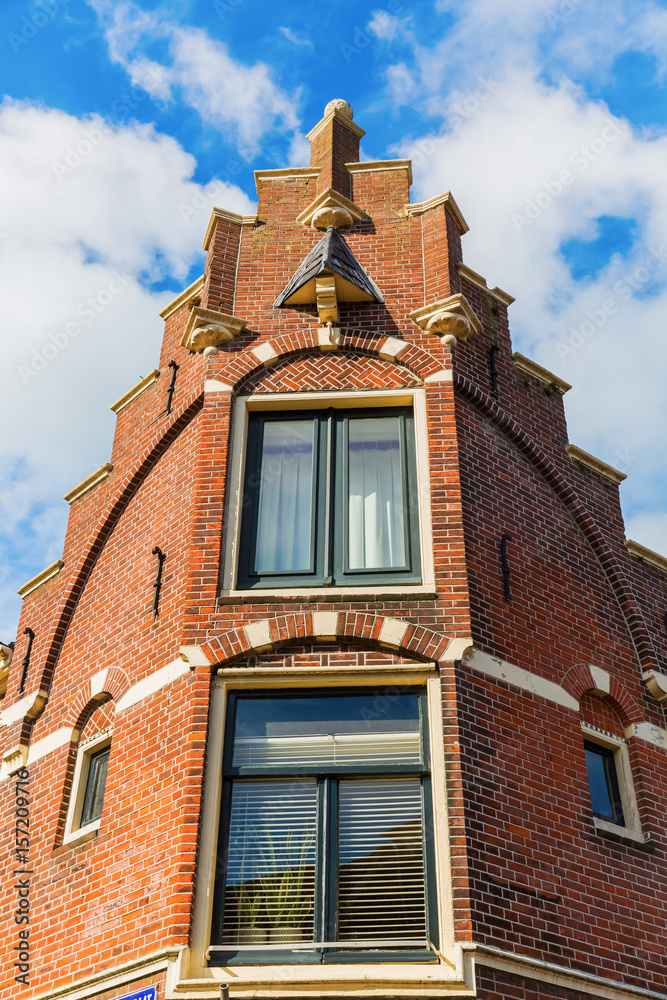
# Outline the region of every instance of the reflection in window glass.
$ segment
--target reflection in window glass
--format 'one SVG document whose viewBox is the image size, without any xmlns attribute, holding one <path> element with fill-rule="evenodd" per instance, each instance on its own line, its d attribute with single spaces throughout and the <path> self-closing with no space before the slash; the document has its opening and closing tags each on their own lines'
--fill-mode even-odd
<svg viewBox="0 0 667 1000">
<path fill-rule="evenodd" d="M 267 421 L 264 426 L 261 461 L 259 504 L 255 567 L 256 572 L 305 571 L 310 570 L 311 556 L 311 535 L 315 424 L 313 420 L 291 420 L 287 421 Z"/>
<path fill-rule="evenodd" d="M 91 755 L 80 825 L 83 827 L 101 818 L 110 752 L 110 745 L 102 750 Z"/>
<path fill-rule="evenodd" d="M 620 798 L 613 751 L 589 742 L 585 742 L 585 752 L 589 787 L 593 812 L 596 816 L 622 825 L 624 821 Z"/>
<path fill-rule="evenodd" d="M 396 568 L 406 565 L 406 550 L 400 425 L 398 416 L 377 418 L 354 418 L 349 420 L 348 451 L 348 510 L 349 514 L 348 541 L 349 569 Z"/>
</svg>

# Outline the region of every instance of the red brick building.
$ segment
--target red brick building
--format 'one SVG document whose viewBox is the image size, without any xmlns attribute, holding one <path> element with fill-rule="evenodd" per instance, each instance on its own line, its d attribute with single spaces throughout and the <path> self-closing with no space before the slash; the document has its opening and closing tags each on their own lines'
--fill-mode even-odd
<svg viewBox="0 0 667 1000">
<path fill-rule="evenodd" d="M 114 404 L 118 424 L 110 461 L 68 494 L 71 511 L 63 558 L 23 587 L 24 606 L 2 705 L 5 920 L 2 996 L 76 1000 L 124 997 L 215 998 L 228 982 L 232 998 L 477 996 L 485 998 L 665 997 L 667 752 L 666 558 L 625 540 L 617 489 L 623 475 L 569 443 L 562 402 L 567 383 L 512 350 L 506 315 L 512 299 L 462 262 L 463 217 L 451 194 L 410 204 L 410 161 L 359 162 L 360 129 L 345 102 L 334 101 L 311 132 L 311 167 L 257 171 L 258 210 L 248 218 L 215 208 L 205 237 L 206 273 L 164 309 L 165 335 L 158 367 Z"/>
</svg>

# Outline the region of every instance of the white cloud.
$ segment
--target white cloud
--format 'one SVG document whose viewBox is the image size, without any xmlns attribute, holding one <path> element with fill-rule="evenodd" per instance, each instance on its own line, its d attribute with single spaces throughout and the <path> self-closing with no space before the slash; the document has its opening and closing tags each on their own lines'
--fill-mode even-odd
<svg viewBox="0 0 667 1000">
<path fill-rule="evenodd" d="M 205 124 L 217 129 L 230 141 L 235 142 L 244 156 L 254 155 L 263 136 L 275 127 L 290 133 L 298 127 L 297 103 L 299 95 L 288 96 L 276 83 L 270 67 L 264 61 L 248 66 L 234 59 L 225 44 L 212 38 L 205 30 L 180 25 L 164 11 L 145 12 L 131 2 L 117 3 L 113 0 L 87 0 L 100 16 L 112 60 L 124 67 L 134 85 L 142 88 L 153 97 L 167 101 L 179 98 L 197 111 Z M 143 48 L 151 44 L 163 46 L 164 55 L 161 61 L 147 58 Z"/>
<path fill-rule="evenodd" d="M 163 325 L 157 313 L 172 294 L 148 292 L 145 282 L 174 276 L 174 290 L 181 288 L 192 266 L 202 261 L 201 238 L 214 202 L 244 214 L 253 210 L 252 202 L 237 188 L 219 181 L 205 189 L 191 181 L 196 161 L 173 139 L 142 125 L 112 126 L 99 117 L 79 119 L 58 110 L 7 100 L 0 104 L 0 218 L 5 239 L 0 242 L 0 291 L 2 335 L 3 409 L 7 431 L 0 442 L 3 475 L 0 490 L 0 537 L 14 576 L 0 559 L 0 639 L 7 641 L 16 624 L 16 586 L 59 556 L 68 506 L 58 497 L 108 458 L 114 419 L 107 406 L 155 365 Z"/>
<path fill-rule="evenodd" d="M 400 107 L 409 103 L 416 93 L 418 88 L 412 72 L 408 68 L 405 63 L 400 63 L 388 67 L 386 74 L 388 94 L 391 102 L 394 107 Z"/>
<path fill-rule="evenodd" d="M 404 31 L 407 19 L 403 20 L 385 11 L 377 11 L 367 26 L 379 39 L 391 41 Z"/>
<path fill-rule="evenodd" d="M 308 39 L 299 38 L 289 27 L 280 27 L 279 30 L 288 40 L 294 44 L 299 45 L 312 46 L 312 41 Z"/>
</svg>

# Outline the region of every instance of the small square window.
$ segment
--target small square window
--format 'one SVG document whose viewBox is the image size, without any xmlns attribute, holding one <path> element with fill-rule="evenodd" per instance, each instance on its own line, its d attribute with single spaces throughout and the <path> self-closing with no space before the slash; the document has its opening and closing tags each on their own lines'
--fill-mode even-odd
<svg viewBox="0 0 667 1000">
<path fill-rule="evenodd" d="M 294 586 L 378 585 L 421 582 L 421 566 L 413 410 L 395 407 L 387 409 L 251 412 L 248 428 L 238 582 L 243 589 Z"/>
<path fill-rule="evenodd" d="M 220 828 L 220 854 L 225 864 L 216 881 L 210 962 L 215 965 L 308 963 L 321 964 L 367 961 L 436 961 L 431 944 L 437 942 L 429 754 L 425 718 L 425 692 L 409 688 L 389 700 L 374 689 L 345 692 L 232 694 L 229 703 Z"/>
</svg>

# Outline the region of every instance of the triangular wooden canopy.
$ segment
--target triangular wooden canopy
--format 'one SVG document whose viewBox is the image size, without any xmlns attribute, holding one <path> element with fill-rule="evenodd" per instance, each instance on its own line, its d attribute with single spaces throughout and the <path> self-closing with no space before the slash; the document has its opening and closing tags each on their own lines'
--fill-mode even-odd
<svg viewBox="0 0 667 1000">
<path fill-rule="evenodd" d="M 276 307 L 316 303 L 318 298 L 317 279 L 323 276 L 334 276 L 336 299 L 340 302 L 361 302 L 382 301 L 378 290 L 357 261 L 343 238 L 333 227 L 329 227 L 323 237 L 308 255 L 275 302 Z"/>
</svg>

